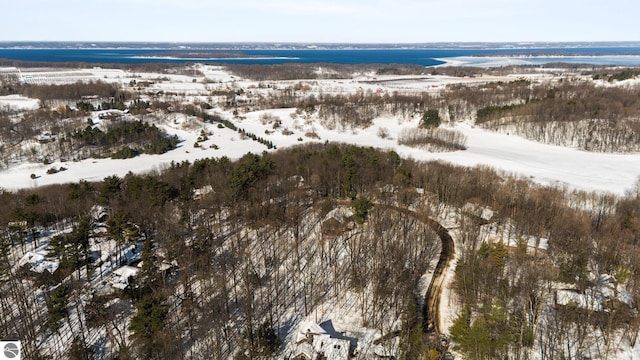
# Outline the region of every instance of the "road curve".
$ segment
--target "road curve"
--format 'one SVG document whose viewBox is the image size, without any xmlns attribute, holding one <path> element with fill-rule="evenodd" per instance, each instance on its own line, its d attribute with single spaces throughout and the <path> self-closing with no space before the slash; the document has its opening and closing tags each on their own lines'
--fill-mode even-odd
<svg viewBox="0 0 640 360">
<path fill-rule="evenodd" d="M 455 252 L 453 239 L 446 228 L 436 221 L 426 215 L 422 214 L 403 208 L 390 205 L 376 204 L 376 206 L 396 211 L 415 218 L 425 223 L 440 237 L 442 244 L 439 260 L 435 268 L 434 273 L 424 298 L 424 303 L 422 311 L 423 315 L 423 331 L 427 333 L 443 334 L 440 328 L 440 315 L 439 310 L 442 292 L 445 276 L 445 270 L 453 260 Z"/>
</svg>

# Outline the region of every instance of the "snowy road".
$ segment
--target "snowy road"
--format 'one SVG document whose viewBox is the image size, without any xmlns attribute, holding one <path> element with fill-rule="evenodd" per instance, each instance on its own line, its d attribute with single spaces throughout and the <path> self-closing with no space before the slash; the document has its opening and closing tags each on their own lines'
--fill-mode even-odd
<svg viewBox="0 0 640 360">
<path fill-rule="evenodd" d="M 436 334 L 443 334 L 442 329 L 440 329 L 440 305 L 442 294 L 442 289 L 445 284 L 446 270 L 449 266 L 454 258 L 455 253 L 454 242 L 447 229 L 437 221 L 427 216 L 408 209 L 389 205 L 377 204 L 375 205 L 398 212 L 412 217 L 426 224 L 432 230 L 436 233 L 442 242 L 440 255 L 427 291 L 424 298 L 423 315 L 423 328 L 425 332 L 432 332 Z"/>
</svg>

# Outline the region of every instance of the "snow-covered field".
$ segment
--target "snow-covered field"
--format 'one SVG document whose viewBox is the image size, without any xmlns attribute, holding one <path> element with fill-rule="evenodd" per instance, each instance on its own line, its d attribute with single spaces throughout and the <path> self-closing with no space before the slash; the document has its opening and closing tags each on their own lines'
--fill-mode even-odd
<svg viewBox="0 0 640 360">
<path fill-rule="evenodd" d="M 430 154 L 414 154 L 398 151 L 401 155 L 413 156 L 419 159 L 439 159 L 462 165 L 488 165 L 511 174 L 528 177 L 537 182 L 583 190 L 615 193 L 620 195 L 632 190 L 640 174 L 640 154 L 611 154 L 595 153 L 538 143 L 516 136 L 499 134 L 473 127 L 467 124 L 461 124 L 454 127 L 468 137 L 467 150 L 463 152 Z"/>
<path fill-rule="evenodd" d="M 4 96 L 0 96 L 0 110 L 7 110 L 11 111 L 24 110 L 36 110 L 39 106 L 39 101 L 18 95 L 8 95 Z"/>
</svg>

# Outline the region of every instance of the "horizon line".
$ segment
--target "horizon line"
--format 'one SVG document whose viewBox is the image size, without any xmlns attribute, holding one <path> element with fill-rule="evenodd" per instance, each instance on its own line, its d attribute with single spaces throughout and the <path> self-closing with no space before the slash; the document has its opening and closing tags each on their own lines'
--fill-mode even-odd
<svg viewBox="0 0 640 360">
<path fill-rule="evenodd" d="M 311 44 L 334 45 L 410 45 L 433 44 L 518 44 L 565 43 L 565 44 L 578 43 L 582 44 L 589 43 L 640 43 L 640 40 L 561 40 L 503 41 L 479 41 L 475 40 L 469 41 L 435 41 L 413 42 L 389 42 L 387 41 L 379 42 L 329 41 L 262 41 L 182 41 L 160 40 L 0 40 L 0 43 L 85 43 L 89 44 L 96 43 L 146 43 L 169 44 L 273 44 Z"/>
</svg>

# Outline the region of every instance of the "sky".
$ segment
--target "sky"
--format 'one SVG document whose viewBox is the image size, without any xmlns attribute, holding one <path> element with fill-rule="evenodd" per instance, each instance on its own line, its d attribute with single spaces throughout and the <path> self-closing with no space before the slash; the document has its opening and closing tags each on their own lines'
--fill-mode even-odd
<svg viewBox="0 0 640 360">
<path fill-rule="evenodd" d="M 0 41 L 147 41 L 170 42 L 291 42 L 314 43 L 382 43 L 576 41 L 640 41 L 640 29 L 637 25 L 637 16 L 640 5 L 636 0 L 609 0 L 605 2 L 592 0 L 325 0 L 104 0 L 0 0 L 3 15 L 0 24 Z"/>
</svg>

